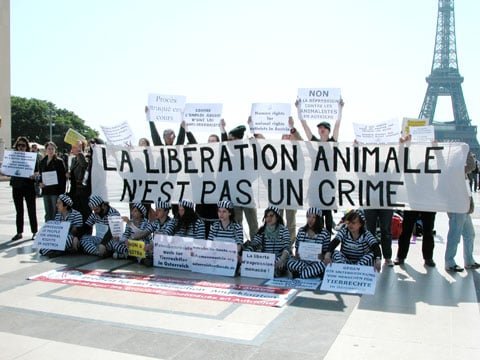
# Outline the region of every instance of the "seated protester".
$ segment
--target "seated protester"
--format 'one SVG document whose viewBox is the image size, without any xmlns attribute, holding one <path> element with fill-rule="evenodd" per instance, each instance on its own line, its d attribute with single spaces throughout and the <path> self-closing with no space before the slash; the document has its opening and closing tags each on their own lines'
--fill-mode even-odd
<svg viewBox="0 0 480 360">
<path fill-rule="evenodd" d="M 244 250 L 251 251 L 269 253 L 275 254 L 275 276 L 282 276 L 286 271 L 286 264 L 291 254 L 291 246 L 290 235 L 287 227 L 283 223 L 279 208 L 275 206 L 269 206 L 265 209 L 263 219 L 264 225 L 260 228 L 252 241 L 248 241 L 244 246 Z"/>
<path fill-rule="evenodd" d="M 81 245 L 87 254 L 103 257 L 107 256 L 107 250 L 106 246 L 112 237 L 110 230 L 108 229 L 106 233 L 99 236 L 101 234 L 92 235 L 94 225 L 101 225 L 109 227 L 109 223 L 108 218 L 111 216 L 120 216 L 120 213 L 106 202 L 98 195 L 92 195 L 89 199 L 88 204 L 92 212 L 87 219 L 84 226 L 85 235 L 80 240 Z"/>
<path fill-rule="evenodd" d="M 173 235 L 174 221 L 169 215 L 169 211 L 171 208 L 170 202 L 158 200 L 155 213 L 155 220 L 150 223 L 149 229 L 151 233 L 156 233 L 168 235 Z"/>
<path fill-rule="evenodd" d="M 234 210 L 234 204 L 229 200 L 225 200 L 217 202 L 219 220 L 215 221 L 212 225 L 209 232 L 208 240 L 214 240 L 218 239 L 233 242 L 237 244 L 238 264 L 241 264 L 241 255 L 243 244 L 243 229 L 242 225 L 235 221 Z"/>
<path fill-rule="evenodd" d="M 54 221 L 66 221 L 71 223 L 66 241 L 65 252 L 76 252 L 80 250 L 79 236 L 80 238 L 83 225 L 83 218 L 80 212 L 72 208 L 73 206 L 73 202 L 71 198 L 64 194 L 58 196 L 56 204 L 57 210 Z M 64 251 L 59 251 L 47 249 L 40 249 L 40 254 L 52 257 L 63 255 Z"/>
<path fill-rule="evenodd" d="M 203 221 L 197 215 L 194 210 L 194 203 L 189 200 L 181 200 L 178 205 L 178 213 L 175 217 L 174 222 L 173 236 L 174 235 L 185 237 L 191 237 L 197 239 L 205 239 L 206 234 L 205 225 Z"/>
<path fill-rule="evenodd" d="M 307 217 L 307 221 L 306 225 L 300 228 L 296 236 L 295 245 L 295 256 L 290 258 L 287 262 L 287 269 L 292 273 L 294 277 L 306 278 L 323 277 L 325 266 L 323 262 L 324 255 L 328 249 L 330 242 L 331 236 L 328 230 L 324 227 L 324 223 L 322 215 L 322 210 L 318 208 L 309 208 L 306 213 Z M 318 254 L 318 261 L 303 260 L 299 252 L 300 242 L 322 244 L 322 252 Z"/>
<path fill-rule="evenodd" d="M 374 266 L 375 270 L 380 271 L 381 265 L 381 253 L 380 246 L 376 237 L 367 230 L 365 225 L 366 223 L 364 212 L 360 210 L 356 210 L 348 213 L 345 217 L 346 226 L 343 226 L 337 233 L 335 237 L 331 242 L 327 252 L 325 253 L 324 260 L 325 266 L 332 262 L 341 263 L 368 266 Z M 341 243 L 340 251 L 334 249 Z"/>
<path fill-rule="evenodd" d="M 146 218 L 147 214 L 147 209 L 141 202 L 137 202 L 131 204 L 131 217 L 122 216 L 122 220 L 126 223 L 126 227 L 121 239 L 112 238 L 107 244 L 107 250 L 113 252 L 113 259 L 128 259 L 128 240 L 133 239 L 133 235 L 147 229 L 149 225 L 148 219 Z M 146 244 L 151 244 L 151 236 L 149 232 L 145 236 L 135 239 L 141 240 Z"/>
</svg>

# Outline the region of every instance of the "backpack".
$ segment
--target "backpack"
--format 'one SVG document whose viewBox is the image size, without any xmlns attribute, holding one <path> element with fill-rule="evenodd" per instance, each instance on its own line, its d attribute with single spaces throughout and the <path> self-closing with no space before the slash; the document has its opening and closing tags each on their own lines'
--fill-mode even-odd
<svg viewBox="0 0 480 360">
<path fill-rule="evenodd" d="M 402 229 L 403 219 L 400 215 L 396 214 L 394 214 L 392 218 L 392 222 L 391 229 L 392 239 L 397 240 L 398 240 L 402 232 Z"/>
</svg>

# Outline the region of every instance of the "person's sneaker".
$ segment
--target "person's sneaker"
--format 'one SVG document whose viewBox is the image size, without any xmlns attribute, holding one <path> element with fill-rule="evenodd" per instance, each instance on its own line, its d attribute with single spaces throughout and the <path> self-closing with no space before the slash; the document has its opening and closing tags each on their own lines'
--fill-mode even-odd
<svg viewBox="0 0 480 360">
<path fill-rule="evenodd" d="M 394 262 L 394 265 L 403 265 L 405 261 L 405 259 L 397 258 L 396 258 Z"/>
<path fill-rule="evenodd" d="M 22 235 L 23 234 L 19 233 L 17 234 L 11 238 L 11 241 L 14 241 L 22 239 Z"/>
<path fill-rule="evenodd" d="M 30 239 L 35 240 L 36 234 L 38 233 L 35 232 L 33 233 L 32 234 L 32 238 Z"/>
<path fill-rule="evenodd" d="M 425 264 L 427 266 L 431 267 L 435 267 L 436 265 L 434 261 L 432 260 L 434 259 L 425 259 L 424 265 Z"/>
<path fill-rule="evenodd" d="M 114 252 L 112 256 L 115 259 L 127 259 L 128 257 L 128 253 L 122 253 Z"/>
<path fill-rule="evenodd" d="M 470 270 L 474 269 L 478 269 L 480 268 L 480 264 L 479 264 L 475 262 L 476 263 L 465 265 L 465 268 Z"/>
<path fill-rule="evenodd" d="M 446 267 L 446 270 L 452 272 L 463 272 L 464 270 L 464 269 L 457 265 L 453 265 L 455 266 Z"/>
<path fill-rule="evenodd" d="M 394 266 L 394 262 L 390 259 L 385 259 L 385 265 L 389 266 L 387 267 L 392 267 Z"/>
</svg>

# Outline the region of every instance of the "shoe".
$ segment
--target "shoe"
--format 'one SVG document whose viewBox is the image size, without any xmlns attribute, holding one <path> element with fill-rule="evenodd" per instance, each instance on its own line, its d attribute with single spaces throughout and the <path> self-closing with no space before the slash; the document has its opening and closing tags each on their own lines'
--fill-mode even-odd
<svg viewBox="0 0 480 360">
<path fill-rule="evenodd" d="M 426 259 L 424 263 L 427 266 L 431 267 L 435 267 L 436 265 L 434 261 L 432 260 L 434 259 Z"/>
<path fill-rule="evenodd" d="M 390 259 L 385 259 L 385 265 L 389 266 L 387 267 L 392 267 L 394 266 L 394 262 Z"/>
<path fill-rule="evenodd" d="M 32 233 L 32 238 L 30 239 L 35 240 L 36 234 L 36 232 Z"/>
<path fill-rule="evenodd" d="M 147 257 L 149 258 L 145 258 L 141 260 L 141 263 L 147 267 L 152 267 L 153 265 L 153 258 Z"/>
<path fill-rule="evenodd" d="M 49 258 L 53 258 L 58 257 L 63 255 L 63 251 L 56 250 L 52 250 L 50 251 L 46 254 Z"/>
<path fill-rule="evenodd" d="M 475 262 L 475 263 L 467 265 L 465 265 L 465 268 L 470 270 L 474 269 L 478 269 L 480 268 L 480 264 L 479 264 Z"/>
<path fill-rule="evenodd" d="M 128 257 L 128 253 L 122 253 L 114 252 L 112 256 L 115 259 L 127 259 Z"/>
<path fill-rule="evenodd" d="M 457 265 L 453 265 L 455 266 L 447 267 L 446 268 L 447 271 L 456 272 L 463 272 L 464 270 L 464 269 Z"/>
<path fill-rule="evenodd" d="M 22 239 L 22 235 L 23 234 L 20 233 L 16 234 L 13 238 L 12 236 L 11 241 L 14 241 Z"/>
<path fill-rule="evenodd" d="M 106 255 L 106 247 L 102 244 L 101 243 L 98 247 L 99 256 L 101 257 L 105 257 Z"/>
<path fill-rule="evenodd" d="M 394 265 L 404 265 L 405 259 L 397 258 L 394 261 Z"/>
</svg>

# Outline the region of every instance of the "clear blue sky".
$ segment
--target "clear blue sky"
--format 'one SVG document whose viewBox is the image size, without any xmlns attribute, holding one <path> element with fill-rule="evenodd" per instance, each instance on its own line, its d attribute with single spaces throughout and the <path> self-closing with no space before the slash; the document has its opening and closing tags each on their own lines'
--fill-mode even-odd
<svg viewBox="0 0 480 360">
<path fill-rule="evenodd" d="M 427 87 L 425 77 L 431 73 L 438 0 L 406 0 L 400 1 L 360 0 L 247 0 L 239 1 L 217 0 L 193 1 L 183 0 L 11 0 L 11 66 L 12 95 L 46 100 L 72 111 L 85 120 L 87 125 L 100 131 L 100 125 L 114 125 L 127 120 L 137 137 L 150 136 L 143 110 L 149 92 L 185 95 L 188 102 L 223 103 L 227 129 L 246 122 L 252 102 L 294 102 L 298 87 L 340 87 L 345 105 L 339 141 L 350 141 L 354 139 L 352 122 L 379 122 L 387 119 L 418 116 Z M 456 0 L 455 6 L 457 45 L 460 74 L 465 77 L 463 89 L 468 111 L 474 125 L 480 125 L 480 104 L 477 86 L 480 82 L 479 22 L 480 2 L 473 0 Z M 441 98 L 437 107 L 436 120 L 448 120 L 452 106 Z M 160 130 L 169 124 L 156 124 Z M 201 141 L 207 136 L 197 134 Z"/>
</svg>

